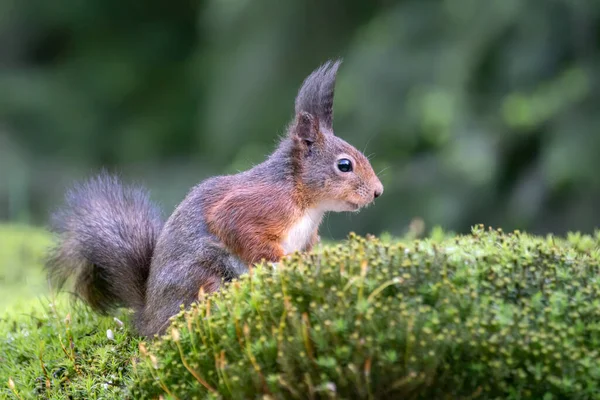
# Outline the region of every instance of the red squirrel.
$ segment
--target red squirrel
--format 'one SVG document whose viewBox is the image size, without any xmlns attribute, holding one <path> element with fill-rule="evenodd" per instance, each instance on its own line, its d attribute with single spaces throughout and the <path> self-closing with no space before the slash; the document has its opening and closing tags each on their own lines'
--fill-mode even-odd
<svg viewBox="0 0 600 400">
<path fill-rule="evenodd" d="M 122 184 L 117 177 L 105 173 L 73 187 L 67 194 L 65 207 L 52 216 L 52 227 L 59 240 L 47 259 L 46 267 L 53 286 L 59 290 L 72 276 L 76 294 L 98 312 L 107 313 L 119 307 L 134 309 L 134 328 L 140 335 L 149 336 L 163 333 L 168 326 L 170 317 L 197 300 L 201 289 L 208 293 L 218 290 L 222 282 L 236 278 L 248 270 L 248 266 L 263 260 L 276 263 L 290 253 L 309 251 L 318 240 L 318 229 L 325 212 L 356 211 L 368 205 L 383 193 L 383 187 L 367 159 L 360 151 L 334 134 L 332 123 L 335 80 L 340 60 L 325 63 L 309 75 L 302 84 L 295 101 L 295 116 L 276 149 L 264 162 L 238 174 L 212 177 L 194 186 L 164 224 L 160 212 L 143 188 Z"/>
</svg>

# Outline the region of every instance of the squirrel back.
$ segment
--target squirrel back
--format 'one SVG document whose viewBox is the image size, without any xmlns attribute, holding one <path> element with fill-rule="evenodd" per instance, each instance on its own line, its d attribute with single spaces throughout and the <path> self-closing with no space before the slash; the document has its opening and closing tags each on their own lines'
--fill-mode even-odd
<svg viewBox="0 0 600 400">
<path fill-rule="evenodd" d="M 67 197 L 67 206 L 55 219 L 60 240 L 48 264 L 50 275 L 59 286 L 70 276 L 74 276 L 77 293 L 96 310 L 104 312 L 119 306 L 134 308 L 137 332 L 148 336 L 163 332 L 171 316 L 198 299 L 199 292 L 209 293 L 218 290 L 222 282 L 236 278 L 251 265 L 262 260 L 275 262 L 296 251 L 309 251 L 319 239 L 318 228 L 325 212 L 357 211 L 373 202 L 384 190 L 365 155 L 334 134 L 332 109 L 338 62 L 326 62 L 305 79 L 295 100 L 295 116 L 274 152 L 263 162 L 248 170 L 237 174 L 210 178 L 195 186 L 163 225 L 158 211 L 141 189 L 121 185 L 117 179 L 104 174 L 73 190 Z"/>
</svg>

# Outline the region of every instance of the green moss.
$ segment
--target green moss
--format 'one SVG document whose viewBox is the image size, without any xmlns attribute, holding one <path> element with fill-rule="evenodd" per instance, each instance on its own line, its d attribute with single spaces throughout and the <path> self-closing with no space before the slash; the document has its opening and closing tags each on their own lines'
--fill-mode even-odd
<svg viewBox="0 0 600 400">
<path fill-rule="evenodd" d="M 600 398 L 600 236 L 570 235 L 567 240 L 533 237 L 520 233 L 506 234 L 477 227 L 470 236 L 400 243 L 353 237 L 347 243 L 323 248 L 316 254 L 292 257 L 273 273 L 269 266 L 256 267 L 252 273 L 187 312 L 179 313 L 171 333 L 144 347 L 131 394 L 136 398 L 152 398 L 166 393 L 179 398 L 211 398 L 217 393 L 224 398 L 403 398 Z"/>
<path fill-rule="evenodd" d="M 123 399 L 130 382 L 131 359 L 137 352 L 138 339 L 127 330 L 127 316 L 120 316 L 125 321 L 123 326 L 112 318 L 98 316 L 83 307 L 79 307 L 62 296 L 52 301 L 42 298 L 11 310 L 9 315 L 0 320 L 0 398 L 17 398 L 15 391 L 23 399 L 41 398 L 46 399 Z M 106 337 L 109 329 L 113 332 L 113 340 Z M 14 390 L 8 385 L 9 380 L 13 384 Z"/>
<path fill-rule="evenodd" d="M 50 236 L 43 230 L 20 226 L 0 226 L 0 399 L 10 398 L 35 399 L 63 399 L 68 398 L 87 399 L 104 398 L 123 399 L 128 385 L 132 358 L 137 352 L 139 339 L 127 331 L 127 315 L 120 316 L 125 322 L 124 327 L 112 318 L 98 316 L 68 300 L 64 294 L 56 298 L 49 297 L 42 267 L 44 253 L 50 243 Z M 112 329 L 114 340 L 107 338 L 107 329 Z"/>
<path fill-rule="evenodd" d="M 477 227 L 471 235 L 449 237 L 439 230 L 425 241 L 352 237 L 346 242 L 322 246 L 312 255 L 296 255 L 274 270 L 268 265 L 255 267 L 252 273 L 175 318 L 173 331 L 153 342 L 142 342 L 128 330 L 127 314 L 121 314 L 124 327 L 112 318 L 99 316 L 61 296 L 53 299 L 45 295 L 14 306 L 0 318 L 0 398 L 45 398 L 52 399 L 197 398 L 419 398 L 600 399 L 600 233 L 593 236 L 570 234 L 565 238 L 535 237 L 520 233 L 506 234 Z M 30 270 L 41 275 L 39 262 L 31 261 Z M 20 240 L 28 242 L 30 234 L 23 234 Z M 32 252 L 40 256 L 45 245 Z M 106 337 L 110 328 L 115 338 Z"/>
</svg>

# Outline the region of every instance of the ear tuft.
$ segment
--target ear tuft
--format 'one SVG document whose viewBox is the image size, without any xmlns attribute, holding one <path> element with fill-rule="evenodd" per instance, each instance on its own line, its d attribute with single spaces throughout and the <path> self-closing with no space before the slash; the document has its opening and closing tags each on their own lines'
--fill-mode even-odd
<svg viewBox="0 0 600 400">
<path fill-rule="evenodd" d="M 333 106 L 335 83 L 338 69 L 342 61 L 338 59 L 334 62 L 328 61 L 314 71 L 306 78 L 301 87 L 296 98 L 295 109 L 297 115 L 301 112 L 306 112 L 317 117 L 322 127 L 327 131 L 333 132 L 332 122 L 333 124 Z"/>
</svg>

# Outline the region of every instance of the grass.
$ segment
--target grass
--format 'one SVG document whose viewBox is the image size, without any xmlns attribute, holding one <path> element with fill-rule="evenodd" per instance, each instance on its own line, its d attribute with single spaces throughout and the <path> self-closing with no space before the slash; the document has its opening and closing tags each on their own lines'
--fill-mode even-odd
<svg viewBox="0 0 600 400">
<path fill-rule="evenodd" d="M 163 337 L 153 341 L 142 341 L 128 330 L 128 315 L 125 311 L 115 318 L 97 315 L 63 295 L 53 298 L 45 292 L 39 261 L 50 241 L 46 233 L 23 227 L 0 227 L 0 273 L 4 277 L 0 289 L 12 292 L 0 315 L 0 398 L 32 399 L 217 398 L 416 398 L 600 399 L 600 234 L 538 237 L 517 233 L 506 234 L 476 227 L 470 235 L 450 237 L 438 230 L 425 240 L 355 237 L 341 244 L 329 243 L 311 255 L 297 255 L 274 271 L 260 266 L 222 292 L 205 298 L 201 304 L 176 316 L 172 329 Z M 19 293 L 28 300 L 16 300 Z"/>
</svg>

